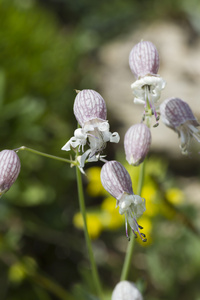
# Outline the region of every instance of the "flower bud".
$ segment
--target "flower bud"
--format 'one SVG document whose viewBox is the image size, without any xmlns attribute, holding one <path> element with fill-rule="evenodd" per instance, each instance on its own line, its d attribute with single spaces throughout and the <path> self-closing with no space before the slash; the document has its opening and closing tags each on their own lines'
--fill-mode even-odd
<svg viewBox="0 0 200 300">
<path fill-rule="evenodd" d="M 141 123 L 133 125 L 129 128 L 125 135 L 124 142 L 124 147 L 126 156 L 126 160 L 127 160 L 129 164 L 136 166 L 143 162 L 149 150 L 151 143 L 151 134 L 150 130 L 145 124 Z"/>
<path fill-rule="evenodd" d="M 157 74 L 159 67 L 159 55 L 157 50 L 155 46 L 152 42 L 146 41 L 141 41 L 133 47 L 130 53 L 129 58 L 129 65 L 132 72 L 136 77 L 137 79 L 141 77 L 143 77 L 147 75 L 153 75 Z"/>
<path fill-rule="evenodd" d="M 143 298 L 140 292 L 134 284 L 134 283 L 127 281 L 120 281 L 115 287 L 113 291 L 111 300 L 143 300 Z"/>
<path fill-rule="evenodd" d="M 105 102 L 101 95 L 97 92 L 93 90 L 86 89 L 79 92 L 78 93 L 75 99 L 74 106 L 74 113 L 77 120 L 79 124 L 83 127 L 85 123 L 93 119 L 97 119 L 106 120 L 107 116 L 107 111 Z"/>
<path fill-rule="evenodd" d="M 188 149 L 190 144 L 190 140 L 192 136 L 199 142 L 200 142 L 200 130 L 196 127 L 200 126 L 199 122 L 196 119 L 191 109 L 187 103 L 182 100 L 178 98 L 169 98 L 171 99 L 166 99 L 160 106 L 160 110 L 161 118 L 164 124 L 172 129 L 176 132 L 177 132 L 181 140 L 181 144 L 180 146 L 182 153 L 183 154 L 187 155 L 188 153 Z"/>
<path fill-rule="evenodd" d="M 0 196 L 10 189 L 10 188 L 12 185 L 16 180 L 20 171 L 21 166 L 19 157 L 18 156 L 15 151 L 11 150 L 4 150 L 0 152 Z"/>
</svg>

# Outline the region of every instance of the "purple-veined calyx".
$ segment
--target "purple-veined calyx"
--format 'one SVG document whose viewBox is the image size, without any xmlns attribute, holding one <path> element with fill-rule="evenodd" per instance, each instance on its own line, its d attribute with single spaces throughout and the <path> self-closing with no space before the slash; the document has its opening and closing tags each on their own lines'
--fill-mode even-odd
<svg viewBox="0 0 200 300">
<path fill-rule="evenodd" d="M 180 136 L 181 143 L 180 147 L 183 154 L 187 155 L 189 153 L 189 149 L 191 137 L 194 137 L 199 143 L 200 141 L 200 131 L 198 127 L 200 126 L 199 122 L 198 122 L 193 113 L 189 105 L 181 99 L 173 97 L 173 98 L 166 99 L 160 106 L 160 111 L 161 119 L 165 125 L 169 127 L 179 134 L 179 138 Z"/>
<path fill-rule="evenodd" d="M 10 189 L 10 188 L 16 180 L 19 174 L 21 166 L 20 160 L 18 156 L 15 151 L 5 149 L 7 150 L 2 150 L 0 153 L 0 196 L 1 196 Z"/>
<path fill-rule="evenodd" d="M 139 164 L 143 162 L 149 150 L 151 143 L 151 132 L 149 128 L 143 123 L 139 123 L 134 125 L 129 128 L 125 135 L 124 140 L 124 146 L 126 157 L 126 159 L 130 165 L 138 166 Z"/>
<path fill-rule="evenodd" d="M 138 224 L 137 219 L 142 216 L 146 209 L 145 204 L 145 199 L 133 193 L 131 179 L 129 174 L 122 164 L 116 161 L 109 161 L 104 164 L 101 170 L 101 181 L 103 186 L 117 201 L 117 206 L 119 206 L 119 212 L 121 215 L 125 215 L 126 236 L 129 240 L 128 229 L 128 224 L 129 224 L 135 236 L 139 235 L 143 241 L 146 241 L 145 235 L 140 232 L 141 226 Z"/>
<path fill-rule="evenodd" d="M 72 147 L 74 149 L 78 148 L 78 152 L 83 152 L 83 154 L 77 158 L 81 170 L 83 173 L 83 169 L 86 159 L 88 162 L 100 160 L 104 160 L 104 156 L 101 155 L 102 151 L 105 149 L 107 142 L 111 142 L 118 143 L 120 138 L 118 132 L 110 133 L 110 126 L 107 120 L 106 121 L 107 115 L 106 105 L 104 100 L 99 93 L 93 90 L 81 90 L 77 95 L 75 99 L 74 106 L 74 112 L 75 116 L 81 127 L 75 130 L 74 135 L 62 148 L 62 150 L 70 151 Z M 84 153 L 84 148 L 87 144 L 89 147 L 88 151 L 87 149 Z"/>
</svg>

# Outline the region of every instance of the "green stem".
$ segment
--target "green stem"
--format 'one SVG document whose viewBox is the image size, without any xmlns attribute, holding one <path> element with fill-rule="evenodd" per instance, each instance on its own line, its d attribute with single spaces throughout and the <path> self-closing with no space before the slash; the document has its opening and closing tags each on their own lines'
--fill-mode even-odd
<svg viewBox="0 0 200 300">
<path fill-rule="evenodd" d="M 61 162 L 69 163 L 75 165 L 77 165 L 77 162 L 72 160 L 67 159 L 60 157 L 52 155 L 42 152 L 38 151 L 34 149 L 29 148 L 25 146 L 22 146 L 14 150 L 17 151 L 15 152 L 26 150 L 24 151 L 28 151 L 38 155 L 42 156 L 56 160 L 63 161 Z"/>
<path fill-rule="evenodd" d="M 129 273 L 131 265 L 131 262 L 133 254 L 134 245 L 135 241 L 134 235 L 132 232 L 131 235 L 130 242 L 128 242 L 128 245 L 125 258 L 120 280 L 123 281 L 123 280 L 127 280 Z M 140 171 L 138 185 L 137 195 L 141 196 L 141 193 L 144 180 L 145 160 L 141 165 L 140 167 Z"/>
<path fill-rule="evenodd" d="M 76 167 L 77 184 L 78 190 L 79 203 L 81 212 L 83 218 L 84 226 L 84 231 L 89 258 L 90 261 L 93 278 L 96 289 L 97 292 L 100 299 L 104 299 L 98 272 L 93 253 L 91 242 L 88 231 L 86 215 L 86 211 L 84 197 L 82 181 L 81 173 L 78 167 Z"/>
</svg>

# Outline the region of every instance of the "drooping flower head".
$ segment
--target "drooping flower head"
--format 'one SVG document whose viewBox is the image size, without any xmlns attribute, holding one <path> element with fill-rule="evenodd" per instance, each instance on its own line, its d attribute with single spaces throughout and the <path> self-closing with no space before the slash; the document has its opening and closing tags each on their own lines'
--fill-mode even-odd
<svg viewBox="0 0 200 300">
<path fill-rule="evenodd" d="M 125 214 L 126 235 L 129 239 L 128 232 L 128 222 L 134 234 L 138 233 L 142 240 L 146 241 L 145 235 L 139 231 L 143 228 L 137 223 L 137 218 L 141 217 L 144 211 L 146 210 L 145 205 L 145 200 L 139 196 L 134 194 L 132 188 L 132 184 L 130 176 L 128 172 L 120 162 L 114 161 L 109 161 L 104 164 L 101 170 L 101 181 L 103 186 L 117 201 L 117 206 L 119 206 L 119 212 L 121 215 Z"/>
<path fill-rule="evenodd" d="M 193 136 L 199 143 L 200 141 L 200 130 L 196 127 L 200 126 L 199 122 L 198 122 L 193 113 L 190 107 L 187 103 L 180 99 L 173 97 L 175 98 L 170 98 L 165 100 L 160 106 L 160 110 L 161 118 L 164 124 L 172 129 L 177 132 L 181 140 L 181 144 L 180 146 L 182 153 L 187 155 L 191 137 Z"/>
<path fill-rule="evenodd" d="M 165 81 L 157 74 L 159 67 L 159 55 L 157 50 L 154 44 L 148 41 L 142 41 L 135 45 L 132 49 L 129 56 L 129 65 L 132 72 L 135 75 L 137 79 L 131 86 L 134 96 L 134 103 L 145 104 L 145 110 L 151 110 L 155 117 L 158 121 L 158 116 L 156 111 L 157 107 L 156 104 L 160 98 L 162 89 L 164 89 L 165 85 Z"/>
<path fill-rule="evenodd" d="M 149 128 L 143 123 L 139 123 L 134 125 L 129 128 L 125 135 L 124 142 L 124 146 L 126 157 L 126 159 L 130 165 L 138 166 L 139 164 L 143 162 L 149 150 L 151 143 L 151 133 Z"/>
<path fill-rule="evenodd" d="M 0 196 L 9 190 L 10 188 L 16 180 L 19 174 L 21 166 L 19 157 L 18 156 L 15 151 L 11 150 L 2 150 L 0 153 Z"/>
<path fill-rule="evenodd" d="M 96 161 L 102 158 L 101 153 L 104 148 L 105 148 L 108 141 L 118 143 L 119 141 L 119 136 L 117 132 L 111 133 L 109 130 L 110 127 L 108 121 L 106 120 L 107 116 L 107 111 L 105 102 L 101 95 L 95 91 L 86 89 L 88 90 L 83 90 L 78 93 L 75 99 L 74 106 L 74 113 L 77 120 L 81 127 L 75 130 L 74 135 L 61 149 L 68 151 L 72 148 L 77 148 L 78 146 L 78 151 L 84 152 L 84 147 L 87 143 L 89 145 L 89 149 L 80 157 L 80 165 L 81 171 L 84 166 L 85 161 L 88 157 L 88 161 Z"/>
<path fill-rule="evenodd" d="M 111 300 L 143 300 L 142 294 L 140 292 L 137 288 L 134 283 L 127 281 L 120 281 L 115 287 L 112 294 Z"/>
</svg>

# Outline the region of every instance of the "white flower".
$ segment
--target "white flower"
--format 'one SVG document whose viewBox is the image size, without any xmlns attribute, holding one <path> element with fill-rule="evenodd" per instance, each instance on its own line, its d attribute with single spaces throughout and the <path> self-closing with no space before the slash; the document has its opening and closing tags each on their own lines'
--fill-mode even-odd
<svg viewBox="0 0 200 300">
<path fill-rule="evenodd" d="M 109 130 L 109 125 L 108 121 L 106 121 L 95 119 L 97 120 L 92 120 L 85 124 L 83 128 L 78 128 L 80 129 L 75 130 L 74 135 L 62 148 L 62 150 L 70 151 L 72 146 L 72 148 L 78 147 L 79 153 L 81 149 L 83 153 L 78 159 L 81 171 L 83 172 L 83 168 L 86 160 L 89 162 L 97 161 L 98 159 L 103 160 L 104 156 L 99 154 L 105 149 L 107 141 L 118 143 L 120 138 L 118 132 L 111 133 Z M 88 142 L 90 149 L 84 152 L 84 147 Z"/>
<path fill-rule="evenodd" d="M 125 281 L 120 281 L 115 287 L 113 291 L 111 300 L 143 300 L 143 299 L 142 295 L 133 282 Z"/>
<path fill-rule="evenodd" d="M 142 41 L 135 45 L 132 49 L 129 56 L 129 65 L 132 72 L 136 77 L 137 79 L 131 86 L 134 96 L 134 103 L 137 103 L 145 105 L 145 110 L 152 111 L 152 112 L 158 122 L 158 118 L 156 110 L 157 108 L 156 103 L 160 98 L 162 89 L 164 89 L 165 85 L 165 81 L 158 75 L 159 63 L 159 54 L 154 44 L 148 41 Z"/>
<path fill-rule="evenodd" d="M 200 141 L 200 132 L 199 128 L 200 124 L 199 123 L 195 117 L 190 107 L 187 103 L 182 100 L 178 98 L 169 98 L 164 101 L 160 106 L 160 110 L 161 118 L 164 124 L 172 129 L 177 132 L 181 140 L 181 144 L 180 146 L 182 153 L 183 154 L 187 155 L 190 144 L 191 137 L 194 137 L 199 143 Z"/>
<path fill-rule="evenodd" d="M 72 149 L 70 148 L 76 149 L 78 146 L 78 152 L 84 152 L 78 159 L 80 169 L 83 173 L 83 169 L 86 160 L 89 162 L 93 161 L 97 161 L 99 159 L 104 161 L 104 156 L 101 155 L 102 151 L 105 149 L 107 142 L 111 142 L 118 143 L 120 139 L 118 132 L 111 133 L 109 124 L 106 118 L 107 113 L 104 99 L 102 98 L 100 94 L 92 90 L 84 90 L 79 92 L 75 99 L 74 106 L 74 110 L 75 116 L 82 128 L 75 129 L 74 135 L 62 148 L 62 150 L 68 151 Z M 85 153 L 84 148 L 88 144 L 89 148 Z"/>
<path fill-rule="evenodd" d="M 145 236 L 142 232 L 141 234 L 139 229 L 143 228 L 137 223 L 137 219 L 142 216 L 146 209 L 145 204 L 145 199 L 137 195 L 131 194 L 133 195 L 123 194 L 120 199 L 117 203 L 119 207 L 119 212 L 122 216 L 124 213 L 125 217 L 126 232 L 127 238 L 128 236 L 128 223 L 136 237 L 136 231 L 144 242 L 145 240 L 146 242 Z"/>
<path fill-rule="evenodd" d="M 161 94 L 161 92 L 164 88 L 166 83 L 165 82 L 163 79 L 163 78 L 156 76 L 146 76 L 134 82 L 131 86 L 133 93 L 135 97 L 134 99 L 134 103 L 145 104 L 146 104 L 146 91 L 145 87 L 149 88 L 148 89 L 150 101 L 153 101 L 154 105 L 160 98 Z"/>
<path fill-rule="evenodd" d="M 145 243 L 146 240 L 145 235 L 139 231 L 143 228 L 137 223 L 137 218 L 141 217 L 145 210 L 146 210 L 145 205 L 145 199 L 133 193 L 131 179 L 129 174 L 122 164 L 116 161 L 109 161 L 104 164 L 101 171 L 101 181 L 103 186 L 117 201 L 117 206 L 119 206 L 119 212 L 122 216 L 124 213 L 125 217 L 126 235 L 129 240 L 128 231 L 128 224 L 129 224 L 136 238 L 136 233 L 138 233 L 141 238 Z"/>
<path fill-rule="evenodd" d="M 156 114 L 157 105 L 156 105 L 161 96 L 161 92 L 165 87 L 166 82 L 158 75 L 156 76 L 146 76 L 135 81 L 131 86 L 134 96 L 134 103 L 142 104 L 146 107 L 147 107 L 149 102 L 149 104 L 152 110 L 152 112 L 155 116 L 157 119 L 157 112 Z"/>
</svg>

